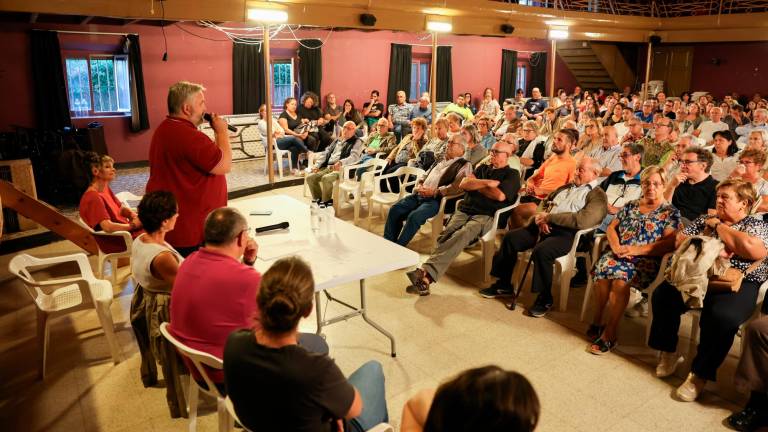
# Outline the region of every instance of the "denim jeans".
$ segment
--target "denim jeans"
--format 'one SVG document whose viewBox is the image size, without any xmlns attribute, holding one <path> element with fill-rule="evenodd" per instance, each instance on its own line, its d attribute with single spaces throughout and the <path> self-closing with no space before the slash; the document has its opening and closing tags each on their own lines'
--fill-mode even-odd
<svg viewBox="0 0 768 432">
<path fill-rule="evenodd" d="M 410 194 L 401 199 L 392 206 L 388 214 L 384 230 L 384 238 L 403 246 L 407 245 L 426 221 L 437 214 L 440 206 L 440 200 L 433 198 L 424 198 L 414 194 Z"/>
<path fill-rule="evenodd" d="M 308 152 L 307 148 L 301 140 L 295 136 L 285 136 L 276 140 L 277 148 L 281 150 L 288 150 L 290 153 L 291 162 L 294 169 L 299 169 L 298 162 L 299 154 Z"/>
<path fill-rule="evenodd" d="M 360 394 L 363 404 L 363 409 L 361 414 L 349 422 L 353 429 L 361 432 L 366 431 L 383 422 L 388 422 L 388 414 L 385 395 L 385 387 L 383 370 L 381 364 L 377 361 L 373 360 L 367 362 L 358 369 L 348 378 L 348 382 L 354 386 Z"/>
</svg>

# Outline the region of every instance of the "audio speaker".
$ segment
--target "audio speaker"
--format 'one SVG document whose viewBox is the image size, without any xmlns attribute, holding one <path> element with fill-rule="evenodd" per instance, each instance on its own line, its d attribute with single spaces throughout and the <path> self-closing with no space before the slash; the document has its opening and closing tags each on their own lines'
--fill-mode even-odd
<svg viewBox="0 0 768 432">
<path fill-rule="evenodd" d="M 649 41 L 652 43 L 650 44 L 656 45 L 660 44 L 662 41 L 661 37 L 656 35 L 652 35 L 651 37 L 650 35 Z"/>
<path fill-rule="evenodd" d="M 374 26 L 377 20 L 375 16 L 372 14 L 364 13 L 359 16 L 359 20 L 362 25 L 367 26 Z"/>
<path fill-rule="evenodd" d="M 506 34 L 511 34 L 514 32 L 515 28 L 510 24 L 506 24 L 506 23 L 501 25 L 501 31 Z"/>
</svg>

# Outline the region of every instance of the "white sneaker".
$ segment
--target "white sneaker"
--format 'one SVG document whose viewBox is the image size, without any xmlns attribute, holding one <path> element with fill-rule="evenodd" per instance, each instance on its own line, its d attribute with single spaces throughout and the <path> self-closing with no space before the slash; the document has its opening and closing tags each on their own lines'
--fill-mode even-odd
<svg viewBox="0 0 768 432">
<path fill-rule="evenodd" d="M 644 297 L 632 306 L 626 309 L 625 316 L 633 318 L 642 317 L 648 317 L 649 312 L 648 311 L 648 299 Z"/>
<path fill-rule="evenodd" d="M 703 379 L 696 376 L 690 372 L 686 380 L 676 391 L 676 396 L 681 400 L 685 402 L 692 402 L 696 400 L 703 390 L 706 384 L 706 380 Z"/>
<path fill-rule="evenodd" d="M 664 378 L 673 375 L 678 365 L 683 362 L 683 357 L 676 353 L 661 352 L 660 360 L 657 366 L 656 371 L 656 376 L 660 378 Z"/>
</svg>

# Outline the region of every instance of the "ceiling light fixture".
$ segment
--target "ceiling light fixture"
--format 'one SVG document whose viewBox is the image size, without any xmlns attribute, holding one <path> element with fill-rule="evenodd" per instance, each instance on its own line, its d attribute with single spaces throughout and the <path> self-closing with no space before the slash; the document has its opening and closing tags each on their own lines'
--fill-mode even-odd
<svg viewBox="0 0 768 432">
<path fill-rule="evenodd" d="M 265 23 L 282 23 L 287 22 L 288 18 L 288 14 L 286 11 L 275 9 L 249 9 L 247 14 L 248 20 L 260 22 Z"/>
<path fill-rule="evenodd" d="M 426 21 L 426 30 L 434 32 L 441 32 L 446 33 L 452 31 L 452 23 L 450 17 L 440 16 L 427 16 Z"/>
</svg>

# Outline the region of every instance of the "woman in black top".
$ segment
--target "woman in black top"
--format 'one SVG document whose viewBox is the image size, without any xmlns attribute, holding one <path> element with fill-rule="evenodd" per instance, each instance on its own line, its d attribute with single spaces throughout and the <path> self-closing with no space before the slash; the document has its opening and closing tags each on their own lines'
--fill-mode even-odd
<svg viewBox="0 0 768 432">
<path fill-rule="evenodd" d="M 295 98 L 291 97 L 285 99 L 283 107 L 283 111 L 278 118 L 278 123 L 284 130 L 286 136 L 294 136 L 301 140 L 306 146 L 308 141 L 309 134 L 305 131 L 297 132 L 296 128 L 300 126 L 301 122 L 297 112 L 297 102 Z"/>
<path fill-rule="evenodd" d="M 317 152 L 322 151 L 330 144 L 332 140 L 329 134 L 325 131 L 324 126 L 326 121 L 318 105 L 318 96 L 311 92 L 305 92 L 301 99 L 301 104 L 297 110 L 298 117 L 302 124 L 309 124 L 308 135 L 306 142 L 307 147 L 311 150 Z"/>
<path fill-rule="evenodd" d="M 229 336 L 224 351 L 224 370 L 226 387 L 236 413 L 243 426 L 255 431 L 294 431 L 323 432 L 343 429 L 347 431 L 365 431 L 388 419 L 384 389 L 384 378 L 380 363 L 374 361 L 368 362 L 346 379 L 336 364 L 327 354 L 313 353 L 298 345 L 298 324 L 301 318 L 308 317 L 312 311 L 315 287 L 311 270 L 307 264 L 298 258 L 291 257 L 277 260 L 263 276 L 257 299 L 260 314 L 259 327 L 236 331 Z"/>
<path fill-rule="evenodd" d="M 356 135 L 362 137 L 367 127 L 367 123 L 363 119 L 359 111 L 355 107 L 353 101 L 347 98 L 344 102 L 342 110 L 342 124 L 347 121 L 351 121 L 355 123 L 357 127 Z M 375 130 L 371 129 L 370 133 L 373 133 Z"/>
</svg>

